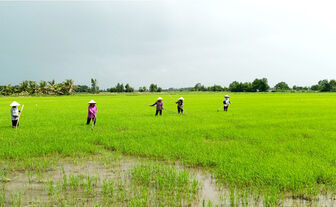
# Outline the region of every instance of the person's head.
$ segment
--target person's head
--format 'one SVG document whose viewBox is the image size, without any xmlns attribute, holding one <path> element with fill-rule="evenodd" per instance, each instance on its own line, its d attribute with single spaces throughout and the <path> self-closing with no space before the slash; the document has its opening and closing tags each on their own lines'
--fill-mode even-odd
<svg viewBox="0 0 336 207">
<path fill-rule="evenodd" d="M 229 95 L 225 95 L 225 98 L 228 99 L 229 97 Z"/>
<path fill-rule="evenodd" d="M 156 100 L 159 102 L 162 102 L 163 100 L 164 99 L 160 97 Z"/>
<path fill-rule="evenodd" d="M 17 108 L 20 104 L 17 102 L 15 101 L 9 105 L 13 108 Z"/>
<path fill-rule="evenodd" d="M 92 101 L 88 102 L 89 106 L 93 107 L 96 103 L 94 100 L 90 100 Z"/>
<path fill-rule="evenodd" d="M 179 98 L 180 101 L 184 101 L 184 98 L 182 97 Z"/>
</svg>

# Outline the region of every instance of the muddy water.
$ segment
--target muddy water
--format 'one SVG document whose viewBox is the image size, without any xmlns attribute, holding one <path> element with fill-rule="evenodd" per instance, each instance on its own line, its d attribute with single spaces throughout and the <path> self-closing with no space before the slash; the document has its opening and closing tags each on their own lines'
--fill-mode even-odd
<svg viewBox="0 0 336 207">
<path fill-rule="evenodd" d="M 120 159 L 112 159 L 97 157 L 97 158 L 74 160 L 69 159 L 60 161 L 56 168 L 43 173 L 21 172 L 10 173 L 7 177 L 8 181 L 0 183 L 0 187 L 4 188 L 6 199 L 6 206 L 13 205 L 15 200 L 20 200 L 22 206 L 29 206 L 47 201 L 49 197 L 46 187 L 48 182 L 53 181 L 61 181 L 64 175 L 87 175 L 98 178 L 97 184 L 96 188 L 102 188 L 102 183 L 104 179 L 126 179 L 127 173 L 132 167 L 140 164 L 141 163 L 147 163 L 152 161 L 130 157 L 123 157 Z M 232 193 L 229 189 L 217 186 L 216 181 L 208 172 L 196 169 L 189 169 L 176 164 L 172 165 L 178 169 L 188 169 L 195 177 L 201 184 L 199 196 L 194 206 L 220 206 L 263 206 L 263 201 L 256 199 L 252 195 L 248 195 L 243 199 L 235 199 L 233 205 L 232 200 Z M 316 201 L 311 201 L 296 199 L 289 197 L 284 199 L 282 206 L 336 206 L 335 198 L 330 195 L 321 195 Z M 91 206 L 89 202 L 87 206 Z"/>
</svg>

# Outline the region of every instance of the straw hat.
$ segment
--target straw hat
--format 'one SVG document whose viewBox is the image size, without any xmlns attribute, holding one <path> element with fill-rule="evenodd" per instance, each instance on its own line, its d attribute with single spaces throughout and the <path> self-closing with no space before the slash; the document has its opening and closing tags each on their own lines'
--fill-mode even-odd
<svg viewBox="0 0 336 207">
<path fill-rule="evenodd" d="M 229 95 L 225 95 L 225 98 L 229 98 Z"/>
<path fill-rule="evenodd" d="M 156 100 L 162 100 L 164 99 L 160 97 Z"/>
<path fill-rule="evenodd" d="M 15 101 L 11 103 L 10 106 L 13 106 L 11 107 L 15 106 L 19 106 L 21 105 L 17 102 Z"/>
<path fill-rule="evenodd" d="M 179 100 L 184 100 L 184 98 L 182 97 L 180 97 Z"/>
<path fill-rule="evenodd" d="M 89 103 L 88 101 L 88 104 L 95 104 L 97 103 L 93 100 L 92 99 Z"/>
</svg>

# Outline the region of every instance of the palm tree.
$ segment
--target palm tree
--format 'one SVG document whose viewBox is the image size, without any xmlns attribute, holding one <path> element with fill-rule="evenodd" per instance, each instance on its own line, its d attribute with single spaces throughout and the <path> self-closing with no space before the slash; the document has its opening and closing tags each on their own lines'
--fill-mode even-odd
<svg viewBox="0 0 336 207">
<path fill-rule="evenodd" d="M 37 94 L 39 92 L 39 88 L 37 83 L 34 81 L 30 81 L 28 82 L 29 84 L 29 94 Z"/>
<path fill-rule="evenodd" d="M 25 80 L 20 83 L 20 88 L 21 92 L 26 92 L 27 93 L 29 89 L 29 84 L 27 80 Z"/>
<path fill-rule="evenodd" d="M 75 88 L 74 83 L 74 81 L 70 79 L 69 79 L 65 80 L 65 81 L 61 83 L 60 87 L 62 92 L 62 94 L 68 95 L 73 93 Z"/>
<path fill-rule="evenodd" d="M 55 80 L 50 80 L 52 81 L 48 81 L 48 83 L 47 90 L 51 93 L 56 94 L 55 83 L 56 85 Z"/>
<path fill-rule="evenodd" d="M 10 84 L 8 85 L 3 87 L 3 88 L 1 92 L 1 94 L 5 96 L 10 95 L 14 94 L 13 93 L 13 88 Z"/>
<path fill-rule="evenodd" d="M 48 94 L 47 82 L 42 80 L 41 80 L 39 84 L 40 91 L 44 94 Z"/>
</svg>

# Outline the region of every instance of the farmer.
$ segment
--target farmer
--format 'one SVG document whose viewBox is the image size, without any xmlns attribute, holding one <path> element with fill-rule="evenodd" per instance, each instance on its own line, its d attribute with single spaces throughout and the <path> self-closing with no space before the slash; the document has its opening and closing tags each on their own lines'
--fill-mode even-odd
<svg viewBox="0 0 336 207">
<path fill-rule="evenodd" d="M 89 125 L 91 121 L 92 120 L 95 126 L 96 122 L 97 111 L 96 102 L 93 100 L 92 100 L 87 104 L 89 104 L 88 111 L 87 125 Z"/>
<path fill-rule="evenodd" d="M 184 98 L 182 97 L 180 97 L 176 103 L 177 105 L 178 114 L 181 114 L 179 113 L 183 114 L 183 103 L 184 105 L 183 101 L 184 103 Z"/>
<path fill-rule="evenodd" d="M 21 105 L 15 101 L 9 105 L 12 107 L 11 110 L 11 116 L 12 124 L 12 128 L 17 128 L 19 125 L 19 120 L 21 111 L 18 109 L 18 105 L 19 106 Z"/>
<path fill-rule="evenodd" d="M 231 103 L 229 99 L 229 95 L 225 95 L 225 98 L 223 102 L 224 110 L 226 113 L 228 110 L 228 108 L 230 104 Z"/>
<path fill-rule="evenodd" d="M 155 116 L 157 116 L 160 112 L 160 116 L 162 115 L 163 105 L 163 101 L 162 103 L 163 99 L 164 98 L 159 97 L 156 102 L 152 105 L 149 106 L 155 106 L 156 104 L 156 112 Z"/>
</svg>

